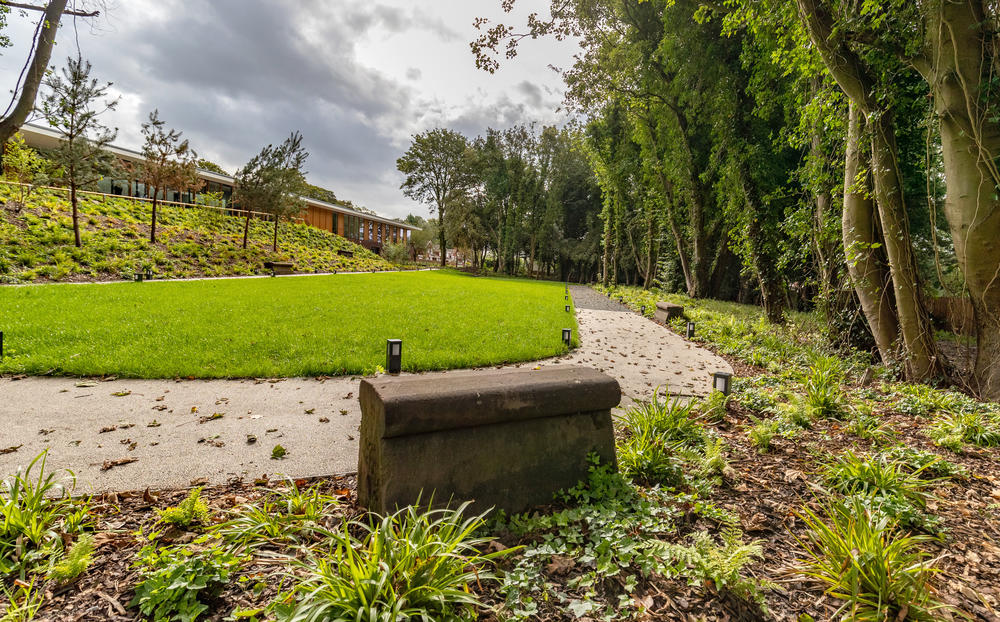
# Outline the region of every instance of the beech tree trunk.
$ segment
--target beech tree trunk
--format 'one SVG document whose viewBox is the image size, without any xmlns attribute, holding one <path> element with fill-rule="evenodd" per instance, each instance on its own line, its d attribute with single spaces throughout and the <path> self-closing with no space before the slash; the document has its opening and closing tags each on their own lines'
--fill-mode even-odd
<svg viewBox="0 0 1000 622">
<path fill-rule="evenodd" d="M 1000 152 L 1000 128 L 995 112 L 985 110 L 984 105 L 995 106 L 996 102 L 983 101 L 981 88 L 993 75 L 988 45 L 996 39 L 982 0 L 955 2 L 938 0 L 927 4 L 926 10 L 930 57 L 915 64 L 930 86 L 940 126 L 942 152 L 947 191 L 944 208 L 959 263 L 973 308 L 977 337 L 977 353 L 972 380 L 982 397 L 995 400 L 1000 399 L 1000 201 L 997 196 L 1000 174 L 996 168 Z"/>
<path fill-rule="evenodd" d="M 4 145 L 22 126 L 33 109 L 38 90 L 47 70 L 59 26 L 60 18 L 66 7 L 68 0 L 50 0 L 41 19 L 42 25 L 30 65 L 27 71 L 18 101 L 9 115 L 0 122 L 0 145 Z"/>
<path fill-rule="evenodd" d="M 933 327 L 923 301 L 919 276 L 908 224 L 901 176 L 898 165 L 894 118 L 888 110 L 868 116 L 868 124 L 871 129 L 872 155 L 872 170 L 876 199 L 892 280 L 900 329 L 907 355 L 905 360 L 907 377 L 912 380 L 926 380 L 941 374 L 942 370 L 938 357 Z"/>
<path fill-rule="evenodd" d="M 861 114 L 852 102 L 849 106 L 849 119 L 845 161 L 844 206 L 842 221 L 843 241 L 850 278 L 872 332 L 883 363 L 890 364 L 896 360 L 895 346 L 898 336 L 898 321 L 896 315 L 890 273 L 884 253 L 884 244 L 874 204 L 870 197 L 856 187 L 858 172 L 869 167 L 869 161 L 862 149 L 861 132 Z"/>
</svg>

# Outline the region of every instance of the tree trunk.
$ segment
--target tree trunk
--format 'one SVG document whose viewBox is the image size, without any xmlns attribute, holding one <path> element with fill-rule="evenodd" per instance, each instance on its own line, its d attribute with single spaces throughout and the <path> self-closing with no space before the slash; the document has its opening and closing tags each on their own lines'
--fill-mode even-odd
<svg viewBox="0 0 1000 622">
<path fill-rule="evenodd" d="M 439 224 L 439 232 L 440 258 L 440 263 L 441 267 L 447 267 L 446 251 L 445 220 L 445 207 L 438 205 Z"/>
<path fill-rule="evenodd" d="M 273 232 L 272 252 L 276 254 L 278 247 L 278 230 L 280 218 L 276 216 L 275 217 Z"/>
<path fill-rule="evenodd" d="M 884 245 L 873 201 L 870 196 L 856 188 L 858 172 L 866 169 L 869 163 L 861 148 L 861 115 L 853 102 L 849 107 L 849 121 L 845 160 L 844 205 L 842 224 L 843 241 L 849 275 L 876 343 L 883 363 L 889 365 L 897 358 L 894 350 L 899 328 L 894 305 L 894 296 L 891 289 L 890 274 L 883 251 Z"/>
<path fill-rule="evenodd" d="M 890 111 L 881 111 L 868 117 L 868 122 L 872 135 L 872 168 L 876 198 L 892 279 L 900 328 L 906 353 L 906 374 L 908 379 L 920 381 L 930 379 L 942 372 L 930 319 L 923 302 L 919 276 L 908 225 L 901 176 L 898 166 L 894 119 Z"/>
<path fill-rule="evenodd" d="M 158 193 L 155 188 L 154 190 L 152 205 L 152 213 L 150 235 L 150 241 L 154 244 L 156 241 L 157 210 L 158 204 L 157 197 Z"/>
<path fill-rule="evenodd" d="M 75 182 L 71 182 L 70 187 L 72 214 L 72 221 L 74 233 L 75 245 L 78 249 L 82 247 L 82 243 L 78 217 L 78 208 L 77 187 Z"/>
<path fill-rule="evenodd" d="M 749 213 L 747 236 L 754 271 L 759 281 L 762 305 L 769 322 L 782 325 L 785 321 L 785 304 L 786 298 L 782 290 L 780 276 L 777 272 L 776 260 L 767 253 L 761 221 L 762 217 L 760 204 L 755 187 L 746 170 L 739 170 L 740 183 Z"/>
<path fill-rule="evenodd" d="M 67 0 L 50 0 L 42 18 L 42 24 L 37 45 L 33 52 L 31 63 L 26 73 L 20 96 L 17 103 L 10 114 L 0 122 L 0 144 L 4 144 L 18 131 L 34 108 L 36 96 L 40 85 L 45 75 L 54 45 L 61 16 L 67 5 Z"/>
<path fill-rule="evenodd" d="M 986 48 L 997 35 L 987 31 L 991 26 L 981 1 L 959 2 L 940 1 L 927 7 L 928 23 L 926 27 L 933 61 L 918 67 L 930 85 L 940 126 L 942 152 L 947 190 L 944 207 L 956 254 L 972 304 L 977 335 L 977 353 L 973 373 L 973 384 L 982 397 L 993 400 L 1000 399 L 1000 254 L 1000 205 L 996 188 L 1000 183 L 1000 174 L 997 169 L 997 157 L 1000 153 L 1000 124 L 995 119 L 995 113 L 984 109 L 984 105 L 995 106 L 996 101 L 984 102 L 981 89 L 994 71 Z"/>
<path fill-rule="evenodd" d="M 248 249 L 248 236 L 249 232 L 250 220 L 252 216 L 251 210 L 248 207 L 246 210 L 246 217 L 244 225 L 243 240 L 243 249 Z"/>
</svg>

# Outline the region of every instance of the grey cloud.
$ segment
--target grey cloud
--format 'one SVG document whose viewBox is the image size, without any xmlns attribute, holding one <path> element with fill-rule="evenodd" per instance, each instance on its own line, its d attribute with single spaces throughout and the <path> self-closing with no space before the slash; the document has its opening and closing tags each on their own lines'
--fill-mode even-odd
<svg viewBox="0 0 1000 622">
<path fill-rule="evenodd" d="M 540 108 L 543 102 L 543 96 L 541 88 L 534 84 L 527 81 L 522 81 L 517 86 L 517 90 L 525 96 L 533 107 Z"/>
</svg>

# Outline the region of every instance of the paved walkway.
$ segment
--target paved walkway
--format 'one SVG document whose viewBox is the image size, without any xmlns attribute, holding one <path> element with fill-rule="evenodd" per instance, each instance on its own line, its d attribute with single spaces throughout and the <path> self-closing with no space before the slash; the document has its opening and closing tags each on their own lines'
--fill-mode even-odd
<svg viewBox="0 0 1000 622">
<path fill-rule="evenodd" d="M 360 409 L 357 399 L 359 378 L 312 379 L 179 381 L 167 380 L 120 380 L 100 382 L 70 378 L 33 377 L 20 380 L 0 379 L 0 474 L 11 473 L 48 447 L 50 468 L 70 468 L 78 475 L 78 492 L 181 487 L 200 479 L 215 483 L 283 473 L 296 478 L 356 470 Z M 658 386 L 677 396 L 703 395 L 711 388 L 711 372 L 731 369 L 723 360 L 586 287 L 572 287 L 582 346 L 567 356 L 516 366 L 587 365 L 617 377 L 624 393 L 623 405 L 652 396 Z M 279 444 L 289 452 L 283 460 L 271 460 L 272 449 Z"/>
</svg>

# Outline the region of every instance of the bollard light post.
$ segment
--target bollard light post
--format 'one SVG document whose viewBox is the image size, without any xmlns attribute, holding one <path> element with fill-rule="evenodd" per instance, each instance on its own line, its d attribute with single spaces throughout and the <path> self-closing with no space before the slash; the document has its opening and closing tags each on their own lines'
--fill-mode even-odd
<svg viewBox="0 0 1000 622">
<path fill-rule="evenodd" d="M 148 280 L 153 280 L 153 271 L 151 267 L 147 267 L 145 270 L 145 279 Z"/>
<path fill-rule="evenodd" d="M 401 373 L 401 361 L 402 341 L 399 339 L 387 339 L 386 369 L 387 373 L 395 375 Z"/>
<path fill-rule="evenodd" d="M 570 312 L 571 308 L 570 305 L 565 305 L 565 310 L 566 312 Z"/>
<path fill-rule="evenodd" d="M 568 328 L 564 328 L 562 331 L 562 339 L 564 343 L 567 347 L 571 346 L 572 333 L 572 329 Z"/>
<path fill-rule="evenodd" d="M 729 396 L 731 392 L 731 384 L 732 374 L 726 372 L 718 371 L 713 374 L 713 388 L 727 396 Z"/>
<path fill-rule="evenodd" d="M 686 336 L 689 340 L 695 338 L 695 326 L 694 322 L 688 322 L 687 325 Z"/>
</svg>

